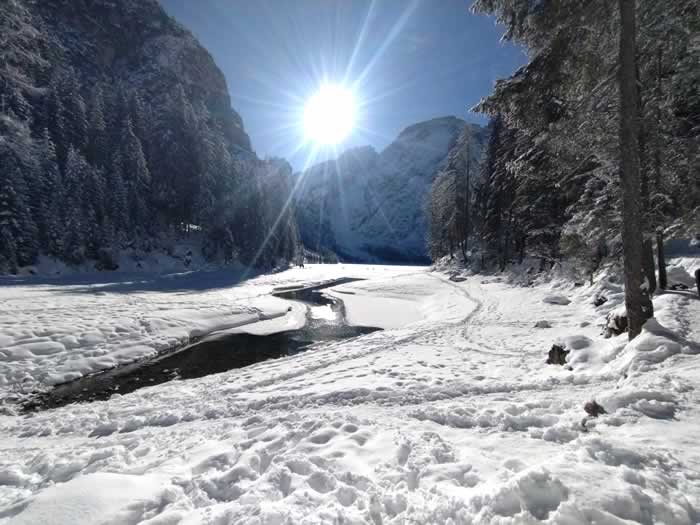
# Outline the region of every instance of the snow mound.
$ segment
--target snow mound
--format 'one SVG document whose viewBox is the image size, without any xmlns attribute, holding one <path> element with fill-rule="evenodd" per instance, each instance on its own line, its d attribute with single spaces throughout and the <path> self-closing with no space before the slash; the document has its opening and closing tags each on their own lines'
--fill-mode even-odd
<svg viewBox="0 0 700 525">
<path fill-rule="evenodd" d="M 694 277 L 689 274 L 683 266 L 678 266 L 674 265 L 667 267 L 667 277 L 669 286 L 676 284 L 680 284 L 686 286 L 690 289 L 693 289 L 696 285 Z"/>
<path fill-rule="evenodd" d="M 161 504 L 161 500 L 166 499 L 161 478 L 156 476 L 143 476 L 107 473 L 93 473 L 76 477 L 70 481 L 52 486 L 41 492 L 36 496 L 18 504 L 0 514 L 12 516 L 6 525 L 35 525 L 41 523 L 62 523 L 74 525 L 92 525 L 96 523 L 110 524 L 139 522 L 148 517 L 148 508 L 157 509 Z"/>
<path fill-rule="evenodd" d="M 567 305 L 571 303 L 570 299 L 564 296 L 560 295 L 548 295 L 543 298 L 543 302 L 548 304 L 561 305 Z"/>
</svg>

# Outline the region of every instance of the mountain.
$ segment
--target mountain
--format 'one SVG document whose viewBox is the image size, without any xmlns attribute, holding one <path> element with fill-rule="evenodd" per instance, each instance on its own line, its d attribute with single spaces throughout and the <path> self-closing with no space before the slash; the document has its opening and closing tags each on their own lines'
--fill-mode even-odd
<svg viewBox="0 0 700 525">
<path fill-rule="evenodd" d="M 116 255 L 130 249 L 136 258 L 156 249 L 170 252 L 174 239 L 197 236 L 204 257 L 266 267 L 292 257 L 297 243 L 293 217 L 285 210 L 292 168 L 277 161 L 260 161 L 252 150 L 240 116 L 231 106 L 227 82 L 211 57 L 192 34 L 167 15 L 156 0 L 5 0 L 0 11 L 0 77 L 0 231 L 0 272 L 14 272 L 46 255 L 76 266 L 95 262 L 99 268 L 114 268 Z M 275 199 L 265 196 L 274 187 Z"/>
<path fill-rule="evenodd" d="M 336 160 L 325 162 L 314 166 L 300 175 L 296 206 L 301 238 L 306 245 L 317 251 L 330 250 L 347 260 L 373 262 L 429 262 L 426 244 L 427 227 L 426 212 L 426 200 L 436 173 L 445 164 L 448 153 L 461 134 L 468 134 L 474 141 L 473 153 L 476 165 L 487 136 L 485 128 L 454 117 L 443 117 L 415 124 L 403 130 L 393 142 L 379 153 L 369 146 L 346 151 Z"/>
<path fill-rule="evenodd" d="M 164 12 L 157 0 L 50 0 L 25 2 L 38 20 L 48 40 L 59 45 L 56 54 L 62 67 L 73 67 L 83 84 L 111 79 L 126 83 L 129 89 L 138 90 L 142 98 L 156 104 L 181 86 L 184 90 L 188 101 L 200 113 L 206 110 L 224 133 L 231 145 L 250 151 L 251 146 L 240 116 L 231 106 L 226 79 L 207 50 L 203 48 L 192 34 Z"/>
</svg>

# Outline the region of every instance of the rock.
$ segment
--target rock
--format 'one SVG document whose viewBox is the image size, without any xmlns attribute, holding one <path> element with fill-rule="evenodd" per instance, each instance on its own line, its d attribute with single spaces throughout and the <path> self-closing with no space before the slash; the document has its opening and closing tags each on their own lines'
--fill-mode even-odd
<svg viewBox="0 0 700 525">
<path fill-rule="evenodd" d="M 584 321 L 579 324 L 579 327 L 586 327 L 590 325 L 590 322 L 586 321 Z"/>
<path fill-rule="evenodd" d="M 543 302 L 548 304 L 563 305 L 567 305 L 572 302 L 566 297 L 561 295 L 550 295 L 543 298 Z"/>
<path fill-rule="evenodd" d="M 534 326 L 536 328 L 551 328 L 551 326 L 552 326 L 550 322 L 545 320 L 539 320 L 541 321 L 537 321 Z"/>
<path fill-rule="evenodd" d="M 598 307 L 606 303 L 608 300 L 606 296 L 601 294 L 597 294 L 593 299 L 593 303 L 595 307 Z"/>
<path fill-rule="evenodd" d="M 696 285 L 695 280 L 682 266 L 667 266 L 667 279 L 671 289 L 686 290 Z M 686 287 L 675 288 L 673 287 L 677 285 L 681 285 Z"/>
<path fill-rule="evenodd" d="M 607 414 L 607 411 L 599 404 L 594 400 L 588 402 L 584 405 L 584 409 L 588 415 L 595 418 L 602 414 Z"/>
<path fill-rule="evenodd" d="M 547 364 L 564 365 L 566 364 L 566 358 L 569 353 L 570 352 L 560 345 L 554 344 L 550 350 L 548 354 Z"/>
<path fill-rule="evenodd" d="M 611 311 L 606 317 L 605 334 L 606 338 L 619 335 L 627 331 L 628 326 L 628 322 L 624 306 Z"/>
</svg>

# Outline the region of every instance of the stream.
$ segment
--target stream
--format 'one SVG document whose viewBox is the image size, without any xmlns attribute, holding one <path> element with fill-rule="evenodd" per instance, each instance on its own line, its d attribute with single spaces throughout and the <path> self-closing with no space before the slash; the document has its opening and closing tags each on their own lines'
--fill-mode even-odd
<svg viewBox="0 0 700 525">
<path fill-rule="evenodd" d="M 35 394 L 23 403 L 23 412 L 30 412 L 63 406 L 73 403 L 105 400 L 116 394 L 124 395 L 141 388 L 179 379 L 190 379 L 244 367 L 266 360 L 293 355 L 310 349 L 316 344 L 352 338 L 379 330 L 379 328 L 347 325 L 343 300 L 322 294 L 323 289 L 358 280 L 346 278 L 305 287 L 287 287 L 274 290 L 272 296 L 303 303 L 306 308 L 306 325 L 300 329 L 285 331 L 267 335 L 253 335 L 245 333 L 213 333 L 187 345 L 167 350 L 154 357 L 97 373 L 66 383 L 57 385 L 48 391 Z"/>
</svg>

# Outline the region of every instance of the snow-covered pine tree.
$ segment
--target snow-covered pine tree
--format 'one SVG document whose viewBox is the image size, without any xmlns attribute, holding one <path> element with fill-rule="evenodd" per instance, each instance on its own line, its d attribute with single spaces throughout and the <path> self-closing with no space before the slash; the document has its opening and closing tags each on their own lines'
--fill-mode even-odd
<svg viewBox="0 0 700 525">
<path fill-rule="evenodd" d="M 522 226 L 527 254 L 558 258 L 559 253 L 580 260 L 587 272 L 599 264 L 602 252 L 620 256 L 620 219 L 609 211 L 620 210 L 618 118 L 619 99 L 616 87 L 620 14 L 614 3 L 592 2 L 533 3 L 528 0 L 476 0 L 475 10 L 492 14 L 507 27 L 505 38 L 525 44 L 531 60 L 510 78 L 496 83 L 495 92 L 480 103 L 477 109 L 494 117 L 500 114 L 518 139 L 508 168 L 516 179 L 513 213 L 517 224 Z M 690 0 L 668 3 L 638 0 L 635 9 L 638 21 L 635 76 L 641 93 L 638 102 L 642 125 L 636 139 L 642 151 L 640 189 L 644 198 L 645 220 L 641 223 L 648 240 L 659 225 L 667 235 L 680 235 L 692 231 L 693 216 L 698 216 L 697 175 L 697 160 L 700 113 L 697 91 L 690 84 L 697 84 L 700 49 L 692 44 L 692 35 L 697 33 L 700 6 Z M 488 184 L 479 187 L 480 194 L 488 191 Z M 651 271 L 647 268 L 648 280 L 653 283 Z"/>
<path fill-rule="evenodd" d="M 80 83 L 79 78 L 75 71 L 69 67 L 63 73 L 60 77 L 59 84 L 60 94 L 64 109 L 65 128 L 61 140 L 73 146 L 82 153 L 84 154 L 87 143 L 88 122 L 86 105 L 82 95 L 82 87 Z"/>
<path fill-rule="evenodd" d="M 88 108 L 88 132 L 86 153 L 86 157 L 89 163 L 97 167 L 102 167 L 106 166 L 109 157 L 108 150 L 108 137 L 104 112 L 104 99 L 102 89 L 100 85 L 96 83 L 91 90 Z"/>
<path fill-rule="evenodd" d="M 33 215 L 33 209 L 30 205 L 32 195 L 27 182 L 27 176 L 35 176 L 38 170 L 35 144 L 31 137 L 28 122 L 19 119 L 10 111 L 0 115 L 0 186 L 0 219 L 6 232 L 3 237 L 7 246 L 8 254 L 6 258 L 11 264 L 26 265 L 33 263 L 39 251 L 38 231 Z M 12 247 L 13 255 L 8 253 Z"/>
<path fill-rule="evenodd" d="M 107 221 L 114 230 L 114 242 L 119 240 L 131 231 L 131 225 L 129 217 L 128 200 L 128 194 L 124 180 L 123 173 L 123 162 L 121 153 L 118 148 L 113 154 L 107 171 L 106 192 L 109 197 L 107 200 Z"/>
<path fill-rule="evenodd" d="M 45 129 L 39 146 L 41 197 L 41 211 L 38 218 L 39 233 L 42 248 L 47 254 L 60 257 L 63 232 L 62 210 L 63 202 L 63 183 L 59 169 L 56 151 L 48 129 Z"/>
<path fill-rule="evenodd" d="M 86 254 L 85 244 L 88 230 L 92 227 L 88 222 L 84 208 L 85 199 L 83 195 L 85 181 L 90 167 L 77 149 L 72 146 L 68 149 L 64 178 L 65 197 L 64 216 L 65 231 L 62 244 L 63 252 L 62 257 L 67 261 L 73 264 L 80 264 L 85 260 Z"/>
<path fill-rule="evenodd" d="M 129 198 L 130 210 L 130 222 L 136 235 L 142 235 L 153 230 L 150 219 L 149 206 L 149 200 L 151 179 L 150 174 L 140 140 L 134 133 L 130 118 L 123 124 L 121 144 L 122 166 Z"/>
</svg>

